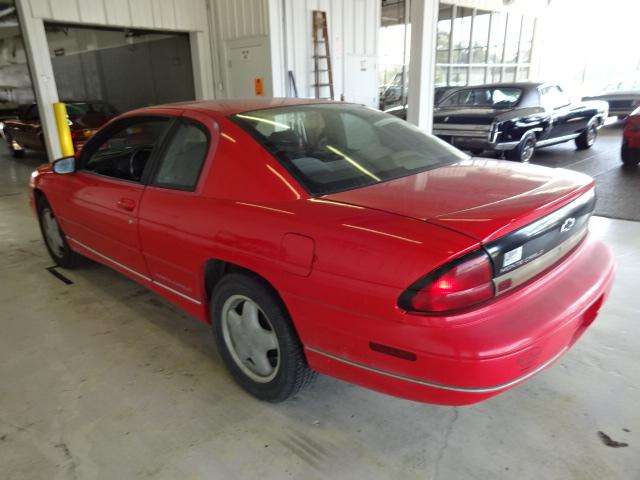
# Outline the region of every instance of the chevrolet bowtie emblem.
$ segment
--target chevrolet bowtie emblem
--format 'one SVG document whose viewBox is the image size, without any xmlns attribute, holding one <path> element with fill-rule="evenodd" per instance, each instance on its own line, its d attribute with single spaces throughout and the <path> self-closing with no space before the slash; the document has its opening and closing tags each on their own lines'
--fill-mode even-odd
<svg viewBox="0 0 640 480">
<path fill-rule="evenodd" d="M 575 218 L 571 217 L 566 219 L 562 225 L 560 230 L 562 233 L 567 232 L 572 229 L 576 222 Z"/>
</svg>

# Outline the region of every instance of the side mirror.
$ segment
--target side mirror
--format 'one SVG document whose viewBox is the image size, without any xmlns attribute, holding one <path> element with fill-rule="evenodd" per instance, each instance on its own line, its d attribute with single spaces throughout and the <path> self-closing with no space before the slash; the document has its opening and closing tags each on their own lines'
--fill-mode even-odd
<svg viewBox="0 0 640 480">
<path fill-rule="evenodd" d="M 75 158 L 73 155 L 68 157 L 64 157 L 57 160 L 53 162 L 52 167 L 54 172 L 58 174 L 69 174 L 75 172 L 76 167 L 75 162 Z"/>
</svg>

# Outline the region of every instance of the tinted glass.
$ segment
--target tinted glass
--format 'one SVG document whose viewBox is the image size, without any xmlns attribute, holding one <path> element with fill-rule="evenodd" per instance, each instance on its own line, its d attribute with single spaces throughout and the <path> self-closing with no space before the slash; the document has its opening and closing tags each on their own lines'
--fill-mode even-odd
<svg viewBox="0 0 640 480">
<path fill-rule="evenodd" d="M 165 118 L 145 119 L 128 119 L 113 127 L 106 136 L 96 138 L 94 143 L 89 144 L 82 158 L 83 164 L 81 168 L 103 175 L 130 181 L 140 181 L 143 172 L 147 162 L 169 124 L 169 119 Z"/>
<path fill-rule="evenodd" d="M 92 114 L 98 114 L 110 116 L 114 116 L 118 113 L 115 108 L 108 104 L 103 102 L 75 102 L 66 104 L 67 111 L 69 118 L 73 119 Z"/>
<path fill-rule="evenodd" d="M 474 107 L 508 108 L 516 105 L 522 94 L 522 90 L 517 88 L 502 87 L 504 88 L 473 88 L 463 89 L 451 95 L 441 102 L 440 106 L 447 107 L 457 106 Z"/>
<path fill-rule="evenodd" d="M 191 123 L 181 123 L 173 135 L 169 145 L 162 157 L 153 184 L 160 186 L 191 190 L 195 189 L 208 149 L 208 138 L 204 128 Z"/>
<path fill-rule="evenodd" d="M 410 175 L 452 163 L 468 157 L 448 144 L 393 116 L 361 106 L 351 105 L 304 105 L 292 107 L 267 109 L 237 114 L 232 118 L 275 155 L 309 193 L 319 195 L 356 188 Z"/>
</svg>

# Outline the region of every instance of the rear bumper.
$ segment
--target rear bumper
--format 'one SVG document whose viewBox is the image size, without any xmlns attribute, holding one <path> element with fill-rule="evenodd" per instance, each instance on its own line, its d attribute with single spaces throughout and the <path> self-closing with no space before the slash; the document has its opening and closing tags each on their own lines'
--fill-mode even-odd
<svg viewBox="0 0 640 480">
<path fill-rule="evenodd" d="M 538 373 L 553 363 L 576 342 L 596 317 L 610 290 L 614 275 L 614 259 L 609 249 L 596 239 L 589 237 L 550 272 L 478 309 L 451 317 L 431 317 L 413 316 L 404 324 L 378 321 L 343 312 L 337 321 L 324 322 L 323 333 L 305 342 L 308 361 L 311 367 L 323 373 L 388 394 L 416 401 L 450 405 L 460 405 L 476 403 L 515 386 Z M 372 341 L 416 354 L 413 361 L 382 354 L 369 348 Z M 309 320 L 336 317 L 338 312 L 314 305 L 306 314 Z M 300 305 L 294 305 L 292 311 L 295 319 Z"/>
<path fill-rule="evenodd" d="M 474 131 L 455 131 L 435 128 L 433 133 L 441 139 L 463 150 L 484 150 L 499 151 L 515 149 L 518 145 L 520 141 L 500 142 L 501 132 L 489 132 L 481 133 Z"/>
</svg>

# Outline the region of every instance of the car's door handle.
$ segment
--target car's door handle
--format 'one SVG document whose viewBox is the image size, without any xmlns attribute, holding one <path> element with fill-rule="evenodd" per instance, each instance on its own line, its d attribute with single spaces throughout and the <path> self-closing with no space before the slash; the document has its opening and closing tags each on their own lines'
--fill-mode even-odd
<svg viewBox="0 0 640 480">
<path fill-rule="evenodd" d="M 134 200 L 127 198 L 122 198 L 118 200 L 117 204 L 116 204 L 118 208 L 127 211 L 133 211 L 135 208 L 136 204 Z"/>
</svg>

